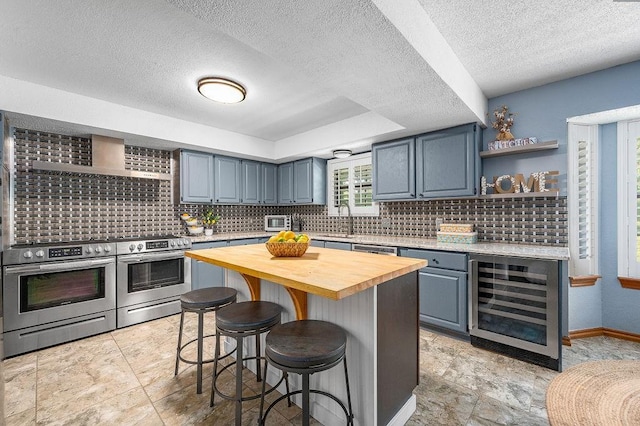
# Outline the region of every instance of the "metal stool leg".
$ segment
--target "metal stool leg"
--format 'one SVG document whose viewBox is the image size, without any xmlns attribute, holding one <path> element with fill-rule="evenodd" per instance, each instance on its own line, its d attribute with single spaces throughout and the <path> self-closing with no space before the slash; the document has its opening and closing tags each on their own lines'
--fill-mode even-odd
<svg viewBox="0 0 640 426">
<path fill-rule="evenodd" d="M 259 382 L 262 380 L 261 371 L 261 366 L 258 358 L 256 358 L 256 370 L 257 382 Z M 256 357 L 259 357 L 261 352 L 260 339 L 260 334 L 255 335 L 256 341 Z M 266 374 L 265 377 L 266 379 Z"/>
<path fill-rule="evenodd" d="M 202 363 L 203 359 L 203 337 L 204 319 L 204 315 L 201 310 L 198 314 L 198 327 L 197 356 L 197 394 L 202 394 L 202 373 L 203 367 Z"/>
<path fill-rule="evenodd" d="M 310 422 L 310 418 L 309 397 L 310 397 L 309 374 L 304 372 L 302 375 L 302 422 L 303 426 L 309 426 Z"/>
<path fill-rule="evenodd" d="M 235 415 L 235 426 L 241 426 L 242 408 L 242 389 L 243 383 L 242 379 L 243 371 L 243 354 L 242 337 L 237 337 L 236 340 L 237 344 L 236 357 L 236 392 Z"/>
<path fill-rule="evenodd" d="M 348 415 L 347 424 L 349 425 L 353 425 L 353 415 L 351 399 L 349 381 L 347 366 L 347 362 L 346 355 L 343 359 L 345 376 L 346 388 L 347 393 L 348 411 Z"/>
<path fill-rule="evenodd" d="M 212 379 L 211 393 L 210 402 L 210 407 L 214 407 L 215 387 L 215 382 L 217 377 L 218 371 L 218 364 L 220 353 L 220 333 L 218 329 L 216 329 L 216 345 L 214 359 L 214 367 Z"/>
<path fill-rule="evenodd" d="M 266 387 L 266 379 L 267 375 L 268 363 L 266 359 L 265 358 L 264 367 L 264 371 L 265 379 L 262 383 L 262 388 L 260 404 L 259 419 L 258 424 L 259 426 L 263 425 L 263 415 L 264 403 Z M 287 383 L 287 393 L 288 391 L 288 381 Z"/>
<path fill-rule="evenodd" d="M 176 360 L 174 376 L 178 374 L 180 355 L 181 344 L 182 340 L 183 327 L 184 319 L 184 310 L 182 310 L 181 313 L 178 344 L 177 345 Z"/>
</svg>

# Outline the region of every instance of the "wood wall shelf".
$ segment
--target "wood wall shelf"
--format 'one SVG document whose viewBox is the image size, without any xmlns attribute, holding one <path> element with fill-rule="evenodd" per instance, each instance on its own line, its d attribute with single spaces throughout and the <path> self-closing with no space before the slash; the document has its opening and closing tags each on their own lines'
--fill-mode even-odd
<svg viewBox="0 0 640 426">
<path fill-rule="evenodd" d="M 558 148 L 558 143 L 556 139 L 552 141 L 542 142 L 535 144 L 526 145 L 507 148 L 496 150 L 489 150 L 480 152 L 480 157 L 483 158 L 496 157 L 500 156 L 534 152 L 541 151 L 556 149 Z"/>
<path fill-rule="evenodd" d="M 559 195 L 559 193 L 554 191 L 554 192 L 549 191 L 547 192 L 536 192 L 522 193 L 524 192 L 518 193 L 500 193 L 494 194 L 480 195 L 476 198 L 487 199 L 491 198 L 495 199 L 516 198 L 523 198 L 546 197 L 553 197 L 557 198 Z"/>
</svg>

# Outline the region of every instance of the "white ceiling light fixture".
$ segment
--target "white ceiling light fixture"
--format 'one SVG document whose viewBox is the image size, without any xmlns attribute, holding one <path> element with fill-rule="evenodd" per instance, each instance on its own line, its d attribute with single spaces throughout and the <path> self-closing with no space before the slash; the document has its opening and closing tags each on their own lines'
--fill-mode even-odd
<svg viewBox="0 0 640 426">
<path fill-rule="evenodd" d="M 228 79 L 217 77 L 206 77 L 198 81 L 198 90 L 200 94 L 209 99 L 217 102 L 227 104 L 238 103 L 244 100 L 246 96 L 246 89 L 240 84 Z"/>
<path fill-rule="evenodd" d="M 347 149 L 338 149 L 333 151 L 333 156 L 340 159 L 349 157 L 352 155 L 352 151 Z"/>
</svg>

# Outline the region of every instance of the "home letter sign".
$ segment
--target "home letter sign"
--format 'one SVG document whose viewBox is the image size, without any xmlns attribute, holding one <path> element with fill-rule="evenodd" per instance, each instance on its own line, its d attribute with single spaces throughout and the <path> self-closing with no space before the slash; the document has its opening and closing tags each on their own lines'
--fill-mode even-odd
<svg viewBox="0 0 640 426">
<path fill-rule="evenodd" d="M 547 177 L 560 175 L 558 171 L 545 171 L 543 172 L 535 172 L 530 174 L 529 179 L 525 181 L 524 174 L 517 174 L 514 176 L 509 175 L 493 176 L 493 183 L 487 183 L 486 178 L 482 175 L 481 182 L 481 195 L 487 195 L 487 188 L 493 189 L 494 194 L 511 193 L 559 193 L 559 188 L 547 188 L 547 184 L 557 184 L 557 178 L 551 179 Z"/>
</svg>

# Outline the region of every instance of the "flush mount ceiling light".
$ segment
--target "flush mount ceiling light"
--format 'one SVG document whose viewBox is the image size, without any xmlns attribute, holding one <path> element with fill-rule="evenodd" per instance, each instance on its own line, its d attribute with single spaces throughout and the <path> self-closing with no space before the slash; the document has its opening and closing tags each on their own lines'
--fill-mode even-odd
<svg viewBox="0 0 640 426">
<path fill-rule="evenodd" d="M 238 103 L 244 100 L 246 95 L 246 89 L 241 85 L 233 81 L 223 78 L 213 77 L 202 78 L 198 83 L 198 91 L 205 97 L 217 102 L 230 104 L 233 103 Z"/>
<path fill-rule="evenodd" d="M 349 157 L 352 155 L 352 151 L 347 149 L 338 149 L 333 151 L 333 156 L 340 159 Z"/>
</svg>

